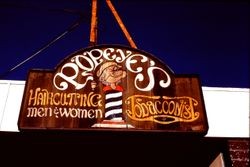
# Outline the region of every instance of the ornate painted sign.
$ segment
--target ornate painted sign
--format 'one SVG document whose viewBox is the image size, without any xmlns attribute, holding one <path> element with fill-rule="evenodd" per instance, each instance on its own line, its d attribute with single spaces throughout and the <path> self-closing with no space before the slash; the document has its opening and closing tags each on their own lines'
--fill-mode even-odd
<svg viewBox="0 0 250 167">
<path fill-rule="evenodd" d="M 199 79 L 197 75 L 176 75 L 162 62 L 152 55 L 143 51 L 125 46 L 115 45 L 100 45 L 80 50 L 72 54 L 62 61 L 53 71 L 43 70 L 30 70 L 25 88 L 18 124 L 19 130 L 36 129 L 55 129 L 70 130 L 103 129 L 141 130 L 150 131 L 185 132 L 192 132 L 206 134 L 208 129 L 207 120 L 201 87 Z"/>
</svg>

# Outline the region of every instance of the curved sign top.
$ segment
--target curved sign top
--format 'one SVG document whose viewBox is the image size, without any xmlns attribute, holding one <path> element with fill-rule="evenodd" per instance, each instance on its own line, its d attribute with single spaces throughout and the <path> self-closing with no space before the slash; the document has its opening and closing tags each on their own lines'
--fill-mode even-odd
<svg viewBox="0 0 250 167">
<path fill-rule="evenodd" d="M 137 49 L 119 45 L 99 45 L 79 50 L 62 60 L 54 70 L 30 70 L 25 88 L 18 124 L 19 130 L 38 129 L 84 130 L 108 129 L 109 130 L 117 129 L 137 131 L 137 130 L 150 131 L 181 132 L 190 132 L 202 134 L 206 134 L 208 129 L 207 120 L 201 87 L 198 75 L 175 75 L 170 68 L 154 56 L 146 52 Z"/>
</svg>

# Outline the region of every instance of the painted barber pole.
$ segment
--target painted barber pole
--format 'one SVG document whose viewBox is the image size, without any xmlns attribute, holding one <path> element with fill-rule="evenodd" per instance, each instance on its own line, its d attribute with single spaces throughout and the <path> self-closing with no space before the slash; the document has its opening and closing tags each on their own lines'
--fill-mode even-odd
<svg viewBox="0 0 250 167">
<path fill-rule="evenodd" d="M 122 92 L 115 90 L 107 90 L 105 93 L 105 119 L 108 120 L 121 121 L 123 120 L 122 115 Z"/>
<path fill-rule="evenodd" d="M 123 71 L 119 65 L 115 62 L 105 62 L 100 68 L 97 72 L 97 76 L 99 77 L 99 81 L 100 81 L 105 85 L 103 89 L 105 93 L 105 119 L 108 120 L 122 121 L 123 120 L 122 115 L 122 94 L 123 90 L 122 86 L 118 85 L 122 78 L 125 78 L 126 74 L 126 71 Z"/>
<path fill-rule="evenodd" d="M 126 77 L 126 71 L 122 70 L 121 66 L 119 65 L 115 62 L 105 62 L 100 68 L 97 72 L 97 77 L 99 77 L 99 81 L 103 84 L 105 85 L 103 89 L 105 96 L 105 119 L 100 123 L 95 124 L 91 127 L 118 127 L 122 128 L 127 127 L 133 127 L 133 126 L 126 124 L 123 118 L 122 110 L 123 100 L 122 102 L 123 91 L 124 91 L 122 86 L 118 85 L 121 81 L 122 79 Z"/>
</svg>

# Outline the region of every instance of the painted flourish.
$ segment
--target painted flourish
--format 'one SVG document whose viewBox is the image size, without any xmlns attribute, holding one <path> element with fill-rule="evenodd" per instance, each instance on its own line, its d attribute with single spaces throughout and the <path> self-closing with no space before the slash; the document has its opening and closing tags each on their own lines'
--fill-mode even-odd
<svg viewBox="0 0 250 167">
<path fill-rule="evenodd" d="M 114 48 L 110 47 L 110 48 L 101 49 L 95 48 L 89 51 L 85 51 L 81 54 L 76 55 L 69 60 L 71 61 L 66 63 L 61 67 L 60 71 L 55 74 L 53 80 L 53 85 L 59 90 L 66 90 L 70 84 L 74 86 L 78 91 L 86 86 L 88 82 L 94 81 L 93 71 L 94 71 L 105 62 L 110 61 L 118 63 L 124 63 L 125 66 L 128 72 L 136 74 L 133 82 L 136 89 L 140 91 L 149 91 L 153 89 L 155 85 L 155 76 L 153 72 L 156 70 L 161 71 L 164 75 L 163 79 L 159 82 L 159 86 L 163 88 L 167 88 L 171 83 L 171 79 L 169 75 L 165 70 L 161 68 L 156 66 L 155 62 L 144 55 L 138 53 L 134 53 L 130 50 L 123 50 L 118 48 Z M 147 82 L 146 87 L 142 87 L 138 84 L 141 82 Z M 143 73 L 143 65 L 147 65 L 146 73 Z M 79 82 L 77 79 L 79 75 L 84 79 Z M 67 70 L 74 71 L 70 74 L 66 73 Z"/>
</svg>

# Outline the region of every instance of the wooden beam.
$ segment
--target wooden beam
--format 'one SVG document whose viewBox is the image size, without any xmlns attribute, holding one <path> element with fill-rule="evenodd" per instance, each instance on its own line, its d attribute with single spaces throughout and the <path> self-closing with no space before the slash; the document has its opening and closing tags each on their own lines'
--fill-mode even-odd
<svg viewBox="0 0 250 167">
<path fill-rule="evenodd" d="M 126 28 L 118 14 L 113 5 L 111 1 L 110 0 L 106 0 L 106 2 L 108 6 L 113 14 L 115 18 L 123 32 L 131 46 L 131 47 L 136 48 L 137 48 L 137 47 L 129 33 Z"/>
<path fill-rule="evenodd" d="M 90 44 L 91 46 L 96 45 L 97 41 L 97 0 L 92 0 L 92 8 L 91 23 L 90 38 Z"/>
</svg>

